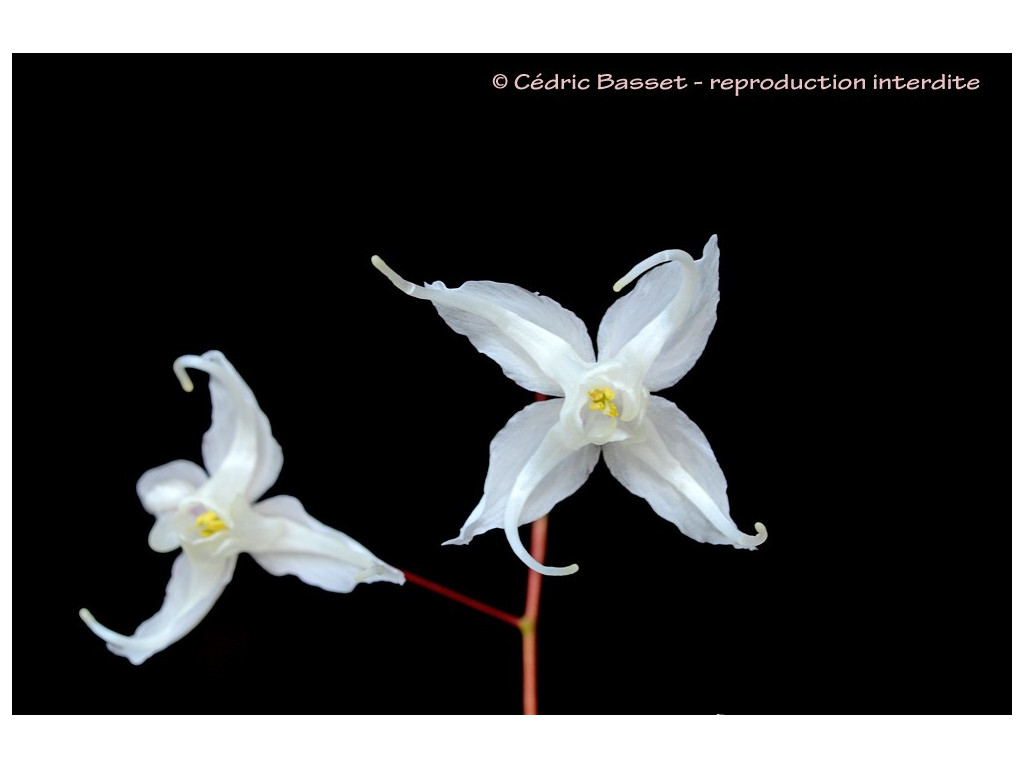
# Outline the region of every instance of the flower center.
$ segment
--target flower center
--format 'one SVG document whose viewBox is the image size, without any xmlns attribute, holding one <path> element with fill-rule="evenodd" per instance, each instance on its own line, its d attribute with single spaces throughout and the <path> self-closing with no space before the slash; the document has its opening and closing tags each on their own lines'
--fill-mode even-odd
<svg viewBox="0 0 1024 768">
<path fill-rule="evenodd" d="M 196 517 L 193 527 L 199 530 L 200 535 L 204 538 L 208 538 L 216 533 L 227 530 L 227 525 L 214 511 L 208 510 L 207 512 Z"/>
<path fill-rule="evenodd" d="M 612 401 L 615 396 L 615 391 L 606 386 L 593 389 L 588 392 L 591 401 L 589 405 L 590 410 L 596 411 L 600 411 L 607 416 L 615 418 L 619 414 L 617 406 Z"/>
</svg>

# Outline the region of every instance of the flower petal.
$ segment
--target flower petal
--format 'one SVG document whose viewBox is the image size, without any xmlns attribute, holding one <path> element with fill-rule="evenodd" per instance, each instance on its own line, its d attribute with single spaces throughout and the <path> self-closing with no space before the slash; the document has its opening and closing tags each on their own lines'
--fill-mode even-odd
<svg viewBox="0 0 1024 768">
<path fill-rule="evenodd" d="M 595 360 L 592 342 L 582 321 L 574 314 L 551 299 L 510 284 L 485 281 L 471 281 L 454 290 L 439 282 L 420 287 L 406 281 L 375 256 L 372 261 L 398 288 L 415 297 L 431 301 L 440 315 L 453 330 L 467 337 L 477 349 L 497 362 L 507 376 L 526 389 L 554 396 L 563 396 L 566 383 L 578 377 L 585 364 Z"/>
<path fill-rule="evenodd" d="M 149 544 L 157 552 L 168 552 L 178 548 L 181 543 L 174 526 L 173 516 L 182 500 L 206 482 L 208 478 L 204 470 L 192 462 L 184 460 L 178 460 L 144 472 L 137 484 L 137 492 L 145 509 L 157 518 L 149 535 Z"/>
<path fill-rule="evenodd" d="M 185 355 L 174 362 L 174 369 L 186 391 L 192 391 L 192 383 L 184 368 L 194 368 L 209 373 L 212 405 L 212 421 L 210 429 L 204 434 L 202 447 L 204 462 L 212 480 L 231 497 L 241 492 L 250 503 L 263 495 L 277 479 L 284 460 L 280 446 L 272 435 L 268 419 L 260 409 L 251 390 L 220 351 L 210 351 L 201 356 Z"/>
<path fill-rule="evenodd" d="M 703 351 L 716 320 L 716 310 L 719 297 L 718 282 L 719 249 L 716 235 L 710 238 L 699 261 L 694 262 L 683 251 L 668 251 L 657 254 L 639 265 L 617 285 L 621 286 L 636 271 L 656 263 L 665 263 L 642 276 L 632 291 L 611 306 L 602 320 L 598 334 L 598 348 L 601 361 L 620 356 L 628 357 L 629 364 L 646 368 L 644 383 L 650 391 L 658 391 L 676 383 L 690 370 Z"/>
<path fill-rule="evenodd" d="M 757 536 L 742 534 L 730 517 L 725 478 L 706 438 L 697 426 L 672 403 L 658 396 L 652 396 L 648 405 L 646 429 L 642 439 L 609 444 L 604 447 L 605 460 L 613 476 L 633 493 L 646 499 L 657 514 L 673 523 L 686 535 L 698 541 L 752 549 L 765 540 L 767 535 L 762 523 L 756 523 Z"/>
<path fill-rule="evenodd" d="M 80 610 L 80 616 L 94 633 L 107 642 L 108 650 L 127 659 L 136 666 L 183 637 L 196 626 L 209 611 L 233 575 L 236 557 L 215 559 L 199 558 L 193 559 L 183 552 L 174 562 L 163 606 L 154 616 L 140 624 L 132 636 L 121 635 L 100 624 L 87 609 Z"/>
<path fill-rule="evenodd" d="M 513 416 L 492 441 L 490 448 L 490 460 L 483 497 L 463 526 L 458 537 L 444 544 L 466 544 L 476 535 L 495 528 L 505 528 L 511 544 L 521 559 L 536 570 L 561 574 L 563 569 L 546 569 L 526 554 L 518 537 L 518 526 L 534 521 L 548 513 L 555 504 L 573 493 L 584 483 L 596 464 L 600 453 L 598 446 L 589 444 L 578 450 L 573 450 L 561 436 L 562 428 L 558 420 L 563 400 L 549 400 L 531 404 Z"/>
<path fill-rule="evenodd" d="M 289 496 L 277 496 L 258 503 L 251 508 L 255 515 L 239 519 L 233 532 L 243 549 L 271 574 L 279 576 L 289 574 L 296 576 L 306 583 L 334 592 L 351 592 L 359 582 L 387 581 L 401 585 L 405 580 L 403 572 L 378 559 L 367 549 L 349 536 L 320 522 L 308 514 L 296 498 Z"/>
</svg>

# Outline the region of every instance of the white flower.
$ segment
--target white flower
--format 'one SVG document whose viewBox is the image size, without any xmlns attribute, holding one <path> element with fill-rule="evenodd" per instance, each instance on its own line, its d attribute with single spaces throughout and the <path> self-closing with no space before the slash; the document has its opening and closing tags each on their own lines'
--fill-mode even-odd
<svg viewBox="0 0 1024 768">
<path fill-rule="evenodd" d="M 406 281 L 375 256 L 371 261 L 398 288 L 414 297 L 431 301 L 445 322 L 500 365 L 507 376 L 528 390 L 564 399 L 535 402 L 514 415 L 492 441 L 483 497 L 451 544 L 467 544 L 476 534 L 502 527 L 514 551 L 530 567 L 546 575 L 565 575 L 579 570 L 577 565 L 559 568 L 540 565 L 524 548 L 517 527 L 538 519 L 583 484 L 602 453 L 611 472 L 629 491 L 646 499 L 657 513 L 694 540 L 752 549 L 767 539 L 764 525 L 756 523 L 757 536 L 742 534 L 730 517 L 725 478 L 702 431 L 670 401 L 649 394 L 673 385 L 690 369 L 704 349 L 717 315 L 719 250 L 716 236 L 711 236 L 699 261 L 679 249 L 660 252 L 639 263 L 613 287 L 616 292 L 646 271 L 634 290 L 614 303 L 605 314 L 598 332 L 598 357 L 582 320 L 551 299 L 510 284 L 474 280 L 452 290 L 438 282 L 420 287 Z"/>
<path fill-rule="evenodd" d="M 199 369 L 209 374 L 213 423 L 203 438 L 202 451 L 206 471 L 190 461 L 175 461 L 145 472 L 136 484 L 144 508 L 157 518 L 148 538 L 151 547 L 160 553 L 183 549 L 173 565 L 163 607 L 131 636 L 121 635 L 98 623 L 87 609 L 79 613 L 91 630 L 106 642 L 109 650 L 138 664 L 182 638 L 203 619 L 231 579 L 239 552 L 247 552 L 273 575 L 293 574 L 310 584 L 335 592 L 349 592 L 360 582 L 386 581 L 404 583 L 402 572 L 384 563 L 353 539 L 313 519 L 294 496 L 278 496 L 253 504 L 277 480 L 283 461 L 281 449 L 271 433 L 269 422 L 248 386 L 220 352 L 211 351 L 201 356 L 184 356 L 176 360 L 173 368 L 186 392 L 194 388 L 185 368 Z"/>
</svg>

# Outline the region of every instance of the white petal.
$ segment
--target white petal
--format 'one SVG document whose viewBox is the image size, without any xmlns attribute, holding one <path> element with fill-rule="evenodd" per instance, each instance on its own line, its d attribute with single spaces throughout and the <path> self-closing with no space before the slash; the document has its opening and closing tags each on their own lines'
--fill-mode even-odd
<svg viewBox="0 0 1024 768">
<path fill-rule="evenodd" d="M 548 395 L 561 396 L 568 381 L 578 378 L 585 362 L 591 363 L 595 360 L 592 342 L 582 320 L 550 298 L 529 292 L 515 285 L 486 281 L 467 282 L 457 289 L 448 289 L 441 281 L 421 287 L 405 281 L 375 255 L 373 262 L 397 287 L 414 297 L 431 301 L 440 315 L 453 330 L 466 336 L 477 349 L 497 362 L 507 376 L 526 389 Z"/>
<path fill-rule="evenodd" d="M 173 516 L 182 500 L 206 482 L 208 478 L 204 470 L 194 463 L 184 460 L 177 460 L 145 472 L 137 482 L 137 492 L 144 508 L 157 518 L 149 535 L 149 545 L 158 552 L 168 552 L 180 547 L 180 540 L 174 526 Z"/>
<path fill-rule="evenodd" d="M 308 514 L 296 498 L 288 496 L 276 496 L 258 503 L 251 508 L 255 515 L 239 520 L 233 532 L 243 549 L 251 554 L 258 563 L 273 575 L 294 575 L 309 584 L 334 592 L 350 592 L 360 582 L 387 581 L 401 585 L 405 580 L 403 573 L 380 560 L 354 539 L 320 522 Z"/>
<path fill-rule="evenodd" d="M 208 472 L 219 487 L 224 488 L 225 501 L 241 493 L 250 503 L 263 495 L 276 481 L 283 463 L 282 449 L 272 435 L 268 419 L 260 409 L 251 390 L 220 351 L 210 351 L 201 356 L 184 356 L 175 361 L 174 368 L 187 392 L 192 390 L 192 384 L 184 368 L 194 368 L 209 373 L 212 405 L 212 424 L 203 438 L 203 458 Z"/>
<path fill-rule="evenodd" d="M 706 438 L 696 425 L 672 403 L 658 396 L 652 396 L 648 405 L 645 439 L 605 445 L 605 460 L 612 474 L 631 492 L 646 499 L 657 514 L 673 523 L 686 535 L 698 541 L 752 549 L 765 540 L 767 534 L 761 522 L 755 525 L 759 535 L 742 534 L 730 517 L 725 478 Z"/>
<path fill-rule="evenodd" d="M 517 527 L 535 520 L 547 514 L 555 504 L 575 492 L 586 480 L 598 460 L 600 449 L 595 445 L 585 445 L 581 450 L 572 450 L 560 436 L 559 415 L 563 400 L 549 400 L 531 404 L 513 416 L 493 440 L 490 447 L 490 460 L 483 497 L 462 528 L 458 537 L 444 543 L 449 544 L 466 544 L 476 535 L 495 528 L 510 528 L 514 537 L 518 536 Z M 522 544 L 517 548 L 511 537 L 510 542 L 522 559 Z M 531 559 L 523 561 L 539 570 Z M 561 569 L 547 569 L 557 573 Z"/>
<path fill-rule="evenodd" d="M 715 235 L 706 243 L 701 260 L 688 264 L 689 256 L 680 251 L 666 251 L 643 262 L 638 267 L 671 254 L 683 254 L 687 258 L 667 262 L 644 275 L 630 293 L 614 303 L 604 315 L 598 333 L 598 347 L 601 361 L 620 356 L 629 356 L 629 364 L 645 367 L 644 383 L 650 391 L 658 391 L 676 383 L 690 370 L 704 349 L 716 319 L 716 309 L 719 297 L 718 282 L 719 249 Z"/>
<path fill-rule="evenodd" d="M 126 657 L 134 664 L 140 664 L 153 655 L 180 639 L 195 627 L 209 611 L 233 575 L 236 557 L 194 560 L 183 552 L 174 562 L 163 605 L 157 614 L 140 624 L 132 636 L 121 635 L 100 624 L 87 609 L 80 610 L 80 616 L 94 633 L 107 642 L 107 648 L 117 655 Z"/>
</svg>

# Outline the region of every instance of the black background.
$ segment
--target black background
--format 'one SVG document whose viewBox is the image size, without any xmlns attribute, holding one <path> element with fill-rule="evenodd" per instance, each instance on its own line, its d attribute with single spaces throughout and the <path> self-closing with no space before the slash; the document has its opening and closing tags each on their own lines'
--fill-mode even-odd
<svg viewBox="0 0 1024 768">
<path fill-rule="evenodd" d="M 728 479 L 732 516 L 744 532 L 764 521 L 770 537 L 757 553 L 691 542 L 598 467 L 581 490 L 552 510 L 548 563 L 580 563 L 578 575 L 544 579 L 539 631 L 541 712 L 792 713 L 1004 713 L 1010 710 L 1010 521 L 1005 486 L 995 487 L 1006 404 L 994 385 L 1005 351 L 1010 189 L 1010 56 L 825 56 L 39 57 L 16 56 L 18 94 L 19 395 L 13 652 L 16 712 L 516 712 L 522 704 L 518 631 L 411 585 L 368 584 L 342 596 L 269 575 L 243 555 L 231 585 L 195 631 L 138 668 L 109 653 L 76 616 L 81 606 L 125 634 L 159 609 L 173 557 L 148 550 L 150 519 L 134 493 L 142 472 L 177 458 L 197 460 L 210 409 L 205 376 L 185 395 L 170 370 L 176 356 L 221 349 L 253 389 L 285 453 L 284 471 L 268 495 L 295 494 L 315 517 L 354 536 L 381 558 L 513 613 L 522 611 L 527 570 L 495 530 L 460 548 L 439 545 L 456 534 L 482 492 L 491 437 L 531 398 L 439 319 L 431 306 L 398 293 L 368 262 L 375 252 L 410 281 L 504 280 L 553 297 L 596 330 L 617 279 L 642 258 L 669 247 L 699 255 L 710 234 L 719 234 L 722 256 L 719 319 L 703 357 L 680 383 L 664 392 L 705 431 Z M 620 77 L 766 77 L 963 75 L 981 80 L 978 91 L 717 92 L 521 91 L 492 87 L 495 73 L 594 76 L 604 71 Z"/>
</svg>

